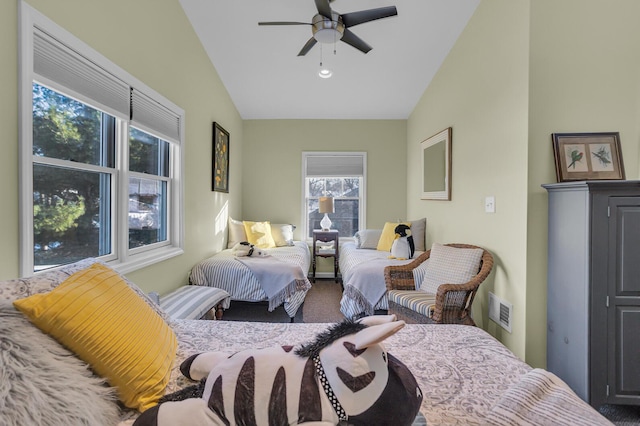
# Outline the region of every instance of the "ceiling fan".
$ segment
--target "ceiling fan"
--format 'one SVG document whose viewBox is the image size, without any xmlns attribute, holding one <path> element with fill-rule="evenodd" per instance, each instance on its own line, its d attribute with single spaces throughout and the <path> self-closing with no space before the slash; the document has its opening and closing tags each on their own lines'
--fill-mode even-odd
<svg viewBox="0 0 640 426">
<path fill-rule="evenodd" d="M 310 25 L 312 30 L 312 36 L 303 47 L 298 54 L 298 56 L 304 56 L 317 42 L 326 43 L 334 43 L 340 40 L 361 51 L 366 54 L 373 48 L 352 32 L 349 28 L 364 23 L 397 15 L 397 10 L 395 6 L 384 7 L 343 14 L 339 14 L 331 9 L 330 0 L 315 0 L 315 4 L 318 12 L 312 19 L 312 23 L 296 22 L 259 22 L 258 25 Z"/>
</svg>

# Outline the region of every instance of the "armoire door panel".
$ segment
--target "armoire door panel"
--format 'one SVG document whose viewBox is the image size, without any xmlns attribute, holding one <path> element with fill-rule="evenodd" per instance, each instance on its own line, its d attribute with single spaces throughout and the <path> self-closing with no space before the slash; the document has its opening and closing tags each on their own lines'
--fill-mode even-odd
<svg viewBox="0 0 640 426">
<path fill-rule="evenodd" d="M 614 238 L 617 251 L 617 263 L 616 267 L 618 276 L 616 292 L 616 296 L 631 296 L 640 297 L 640 259 L 638 256 L 638 249 L 640 246 L 640 208 L 637 197 L 612 197 L 613 205 L 616 216 L 617 229 Z M 636 205 L 627 205 L 634 202 Z"/>
<path fill-rule="evenodd" d="M 640 400 L 640 197 L 619 197 L 611 196 L 609 203 L 610 212 L 608 245 L 609 269 L 608 287 L 609 305 L 607 344 L 610 362 L 609 371 L 610 397 L 612 402 L 623 402 L 627 400 Z"/>
<path fill-rule="evenodd" d="M 618 306 L 616 310 L 617 324 L 619 330 L 618 339 L 616 343 L 617 348 L 616 361 L 616 396 L 634 395 L 640 399 L 640 341 L 639 337 L 640 323 L 640 306 Z"/>
</svg>

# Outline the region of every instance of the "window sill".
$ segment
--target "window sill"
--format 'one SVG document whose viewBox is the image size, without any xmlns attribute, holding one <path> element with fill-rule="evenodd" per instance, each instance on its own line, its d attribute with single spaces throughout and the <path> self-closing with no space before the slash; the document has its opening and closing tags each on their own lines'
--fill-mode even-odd
<svg viewBox="0 0 640 426">
<path fill-rule="evenodd" d="M 183 254 L 184 250 L 179 247 L 168 247 L 166 248 L 152 250 L 132 256 L 130 256 L 128 260 L 124 262 L 119 262 L 115 261 L 111 262 L 107 262 L 108 265 L 120 273 L 125 274 L 138 270 Z"/>
</svg>

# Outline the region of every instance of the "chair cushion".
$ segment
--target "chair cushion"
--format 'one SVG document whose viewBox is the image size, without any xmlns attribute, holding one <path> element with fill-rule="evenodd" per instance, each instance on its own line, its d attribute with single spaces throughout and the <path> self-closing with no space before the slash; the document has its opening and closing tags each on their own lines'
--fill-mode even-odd
<svg viewBox="0 0 640 426">
<path fill-rule="evenodd" d="M 430 255 L 430 260 L 425 269 L 425 276 L 419 289 L 428 293 L 436 294 L 439 286 L 442 284 L 462 284 L 471 280 L 479 271 L 480 263 L 484 250 L 480 248 L 460 248 L 447 246 L 437 243 L 433 243 Z"/>
<path fill-rule="evenodd" d="M 433 312 L 435 307 L 435 294 L 426 293 L 426 292 L 418 290 L 390 290 L 388 293 L 388 300 L 391 307 L 391 302 L 412 310 L 427 317 L 431 318 Z"/>
<path fill-rule="evenodd" d="M 159 303 L 162 309 L 173 319 L 200 319 L 209 311 L 222 302 L 224 309 L 230 307 L 230 294 L 224 290 L 218 288 L 212 287 L 193 285 L 186 285 L 159 298 Z"/>
</svg>

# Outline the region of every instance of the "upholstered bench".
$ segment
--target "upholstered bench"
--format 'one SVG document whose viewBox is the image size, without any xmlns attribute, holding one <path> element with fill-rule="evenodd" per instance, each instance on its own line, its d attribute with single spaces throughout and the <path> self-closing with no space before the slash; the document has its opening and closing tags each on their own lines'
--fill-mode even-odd
<svg viewBox="0 0 640 426">
<path fill-rule="evenodd" d="M 223 309 L 229 308 L 230 304 L 230 294 L 224 290 L 218 288 L 212 287 L 193 285 L 186 285 L 158 298 L 158 303 L 163 310 L 173 319 L 222 319 Z"/>
</svg>

